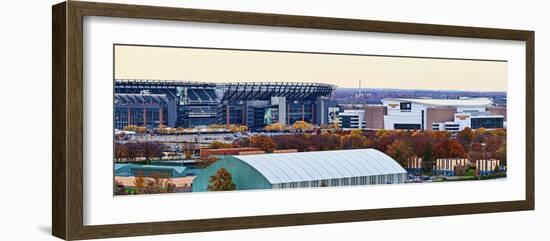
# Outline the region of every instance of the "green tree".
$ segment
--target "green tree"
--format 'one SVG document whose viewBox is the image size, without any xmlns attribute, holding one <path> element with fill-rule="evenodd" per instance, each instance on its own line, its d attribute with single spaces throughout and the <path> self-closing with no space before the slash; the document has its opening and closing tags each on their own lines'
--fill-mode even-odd
<svg viewBox="0 0 550 241">
<path fill-rule="evenodd" d="M 462 130 L 463 131 L 458 132 L 458 139 L 464 147 L 467 153 L 469 150 L 469 148 L 474 138 L 474 133 L 471 128 L 467 127 Z"/>
<path fill-rule="evenodd" d="M 506 165 L 507 158 L 506 143 L 502 143 L 504 144 L 496 151 L 497 155 L 497 157 L 502 165 Z"/>
<path fill-rule="evenodd" d="M 215 175 L 211 176 L 209 180 L 209 184 L 207 188 L 208 191 L 225 191 L 236 190 L 236 186 L 233 182 L 232 179 L 232 175 L 224 168 L 222 168 L 217 171 Z"/>
<path fill-rule="evenodd" d="M 433 165 L 433 147 L 430 141 L 428 141 L 425 146 L 422 155 L 422 163 L 424 171 L 432 171 Z"/>
</svg>

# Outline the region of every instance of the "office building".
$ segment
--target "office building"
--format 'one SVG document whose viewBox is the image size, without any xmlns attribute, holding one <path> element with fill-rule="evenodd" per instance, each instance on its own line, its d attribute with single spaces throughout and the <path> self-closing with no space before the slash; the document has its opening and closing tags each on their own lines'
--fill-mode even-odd
<svg viewBox="0 0 550 241">
<path fill-rule="evenodd" d="M 449 99 L 409 99 L 387 98 L 382 100 L 383 104 L 387 109 L 387 113 L 384 117 L 384 129 L 392 130 L 396 129 L 407 130 L 428 130 L 449 131 L 453 132 L 460 131 L 467 127 L 474 129 L 480 128 L 493 129 L 505 127 L 504 117 L 505 109 L 492 107 L 492 101 L 487 98 L 471 98 Z"/>
</svg>

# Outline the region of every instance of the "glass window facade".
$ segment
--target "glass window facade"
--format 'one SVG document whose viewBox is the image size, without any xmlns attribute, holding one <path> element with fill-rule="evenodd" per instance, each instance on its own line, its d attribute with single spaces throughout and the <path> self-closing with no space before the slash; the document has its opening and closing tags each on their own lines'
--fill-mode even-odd
<svg viewBox="0 0 550 241">
<path fill-rule="evenodd" d="M 396 123 L 395 125 L 394 123 L 394 129 L 401 130 L 412 130 L 421 129 L 421 125 L 419 124 L 400 124 Z"/>
<path fill-rule="evenodd" d="M 492 129 L 499 128 L 503 128 L 504 117 L 483 117 L 481 118 L 471 118 L 471 128 L 474 129 L 483 128 Z"/>
</svg>

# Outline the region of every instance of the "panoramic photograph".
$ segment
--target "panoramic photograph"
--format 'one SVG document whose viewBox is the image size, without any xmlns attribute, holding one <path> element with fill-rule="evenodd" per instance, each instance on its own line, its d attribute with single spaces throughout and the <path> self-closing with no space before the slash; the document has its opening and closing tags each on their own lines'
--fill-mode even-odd
<svg viewBox="0 0 550 241">
<path fill-rule="evenodd" d="M 507 169 L 506 142 L 508 66 L 507 61 L 432 58 L 408 56 L 384 56 L 332 53 L 293 52 L 264 50 L 222 49 L 175 46 L 152 46 L 117 44 L 113 47 L 114 54 L 113 151 L 113 195 L 130 195 L 300 188 L 336 188 L 346 186 L 368 187 L 372 185 L 380 185 L 468 181 L 505 181 Z"/>
</svg>

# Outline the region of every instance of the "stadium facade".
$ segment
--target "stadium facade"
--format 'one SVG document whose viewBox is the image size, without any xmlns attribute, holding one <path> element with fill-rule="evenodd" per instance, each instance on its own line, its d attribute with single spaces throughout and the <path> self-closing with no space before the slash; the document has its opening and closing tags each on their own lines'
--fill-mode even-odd
<svg viewBox="0 0 550 241">
<path fill-rule="evenodd" d="M 266 125 L 274 123 L 291 124 L 299 120 L 320 125 L 328 123 L 328 108 L 334 108 L 337 103 L 329 99 L 335 87 L 335 85 L 315 83 L 265 82 L 228 83 L 218 84 L 214 83 L 183 81 L 137 80 L 115 80 L 115 128 L 122 129 L 128 125 L 146 126 L 151 129 L 162 125 L 185 128 L 215 124 L 230 124 L 245 125 L 253 130 L 262 129 Z"/>
</svg>

